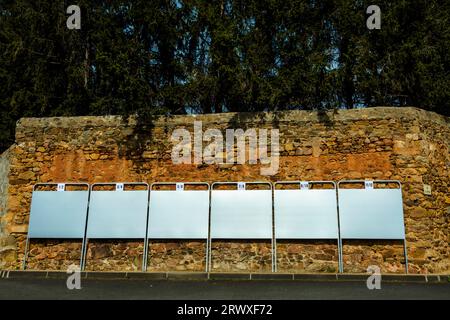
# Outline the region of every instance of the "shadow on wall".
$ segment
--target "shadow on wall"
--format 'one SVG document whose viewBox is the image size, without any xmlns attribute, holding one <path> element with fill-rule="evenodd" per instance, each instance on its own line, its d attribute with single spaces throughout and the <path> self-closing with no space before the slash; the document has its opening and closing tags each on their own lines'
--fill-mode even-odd
<svg viewBox="0 0 450 320">
<path fill-rule="evenodd" d="M 333 111 L 327 111 L 322 109 L 317 111 L 318 117 L 319 122 L 324 124 L 326 127 L 330 128 L 334 126 L 334 115 L 338 114 L 338 110 L 337 109 L 333 109 Z M 332 116 L 331 118 L 329 115 L 330 113 Z"/>
<path fill-rule="evenodd" d="M 136 161 L 144 161 L 143 154 L 151 142 L 152 138 L 152 131 L 154 127 L 154 121 L 160 116 L 149 114 L 139 114 L 135 116 L 122 116 L 123 126 L 129 130 L 129 134 L 119 141 L 118 140 L 119 157 L 124 157 L 128 160 L 130 160 L 134 163 Z"/>
</svg>

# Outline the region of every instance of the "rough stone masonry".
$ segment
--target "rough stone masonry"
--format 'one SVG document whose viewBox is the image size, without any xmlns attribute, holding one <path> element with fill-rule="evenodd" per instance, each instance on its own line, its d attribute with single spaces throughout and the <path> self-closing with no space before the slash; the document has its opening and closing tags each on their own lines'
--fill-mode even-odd
<svg viewBox="0 0 450 320">
<path fill-rule="evenodd" d="M 136 182 L 191 181 L 248 181 L 372 179 L 394 179 L 402 181 L 406 232 L 411 273 L 446 273 L 450 270 L 449 247 L 450 213 L 449 172 L 449 149 L 450 135 L 449 118 L 414 108 L 379 107 L 375 108 L 324 112 L 300 111 L 287 111 L 272 113 L 234 113 L 190 116 L 157 117 L 149 119 L 111 117 L 94 117 L 22 119 L 17 124 L 16 143 L 0 157 L 0 269 L 19 269 L 23 257 L 33 184 L 39 182 L 111 182 L 132 181 Z M 192 130 L 194 120 L 203 122 L 203 128 L 216 128 L 224 131 L 228 128 L 278 128 L 280 135 L 280 160 L 278 173 L 273 176 L 260 176 L 260 165 L 206 164 L 173 164 L 171 160 L 171 134 L 176 127 Z M 278 272 L 337 272 L 337 249 L 334 241 L 278 241 Z M 270 271 L 271 254 L 269 241 L 212 241 L 212 271 Z M 347 272 L 365 272 L 368 265 L 379 265 L 383 272 L 402 273 L 404 268 L 402 243 L 394 241 L 345 241 L 344 246 L 344 267 Z M 149 254 L 149 271 L 202 271 L 205 266 L 205 247 L 203 242 L 181 241 L 160 241 L 151 243 Z M 144 245 L 140 242 L 119 241 L 91 241 L 88 248 L 87 270 L 140 270 Z M 34 269 L 63 270 L 72 263 L 79 263 L 81 243 L 74 241 L 32 240 L 28 268 Z M 431 186 L 431 195 L 424 194 L 424 183 Z"/>
</svg>

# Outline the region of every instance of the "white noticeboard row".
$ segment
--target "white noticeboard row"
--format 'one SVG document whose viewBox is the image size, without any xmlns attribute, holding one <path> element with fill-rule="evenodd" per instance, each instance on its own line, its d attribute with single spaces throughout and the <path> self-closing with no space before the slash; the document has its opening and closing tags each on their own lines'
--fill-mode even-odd
<svg viewBox="0 0 450 320">
<path fill-rule="evenodd" d="M 82 266 L 86 252 L 86 243 L 88 239 L 144 239 L 148 245 L 148 239 L 207 239 L 207 251 L 213 239 L 265 239 L 272 240 L 272 250 L 276 253 L 276 239 L 337 239 L 340 251 L 342 246 L 342 239 L 405 239 L 401 187 L 393 189 L 378 189 L 373 187 L 373 182 L 365 182 L 365 189 L 340 189 L 339 183 L 362 181 L 340 181 L 337 185 L 331 181 L 298 181 L 298 189 L 275 189 L 278 184 L 291 184 L 297 182 L 278 182 L 273 185 L 267 182 L 236 182 L 214 183 L 211 191 L 208 183 L 190 183 L 207 185 L 207 190 L 185 190 L 185 183 L 156 183 L 176 185 L 175 191 L 169 190 L 154 190 L 145 183 L 146 190 L 124 191 L 124 183 L 117 183 L 114 191 L 97 191 L 92 188 L 101 184 L 87 185 L 86 191 L 65 191 L 65 184 L 57 184 L 57 192 L 41 191 L 33 191 L 28 238 L 75 238 L 83 239 L 83 250 Z M 269 186 L 269 190 L 249 190 L 246 186 L 251 184 L 264 184 Z M 236 184 L 236 190 L 216 190 L 214 187 L 221 184 Z M 332 184 L 332 188 L 323 189 L 312 187 L 324 183 Z"/>
</svg>

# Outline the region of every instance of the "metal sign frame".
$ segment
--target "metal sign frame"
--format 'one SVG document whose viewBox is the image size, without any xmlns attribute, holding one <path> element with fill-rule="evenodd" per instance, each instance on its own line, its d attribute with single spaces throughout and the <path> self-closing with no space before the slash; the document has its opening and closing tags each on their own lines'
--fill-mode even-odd
<svg viewBox="0 0 450 320">
<path fill-rule="evenodd" d="M 204 239 L 206 243 L 205 254 L 205 271 L 208 272 L 209 246 L 209 233 L 210 211 L 210 206 L 211 188 L 209 183 L 203 182 L 185 182 L 181 183 L 177 182 L 159 182 L 151 184 L 150 189 L 149 208 L 147 230 L 146 234 L 144 250 L 144 266 L 143 270 L 146 271 L 148 266 L 148 262 L 149 242 L 150 239 Z M 208 199 L 206 217 L 206 236 L 199 238 L 187 238 L 157 237 L 153 237 L 149 235 L 152 222 L 152 194 L 162 191 L 173 192 L 175 195 L 180 193 L 191 192 L 208 192 Z M 185 190 L 185 185 L 202 185 L 207 187 L 207 190 Z M 163 186 L 174 185 L 176 186 L 176 190 L 153 190 L 153 186 Z"/>
<path fill-rule="evenodd" d="M 215 182 L 211 185 L 210 208 L 210 224 L 209 247 L 209 256 L 208 261 L 209 263 L 208 270 L 211 270 L 212 260 L 212 254 L 211 250 L 212 246 L 212 239 L 229 239 L 231 238 L 214 237 L 213 233 L 213 221 L 214 213 L 213 215 L 214 197 L 214 191 L 222 191 L 226 192 L 233 191 L 244 192 L 259 191 L 263 191 L 261 190 L 239 190 L 238 186 L 243 184 L 240 182 Z M 272 262 L 271 260 L 272 268 L 273 273 L 275 269 L 274 260 L 274 240 L 273 227 L 274 223 L 273 218 L 273 186 L 271 182 L 263 181 L 256 181 L 254 182 L 245 182 L 244 186 L 249 185 L 268 185 L 270 188 L 270 190 L 263 190 L 265 191 L 270 191 L 270 200 L 271 206 L 270 210 L 271 214 L 271 228 L 270 232 L 271 236 L 266 238 L 267 237 L 263 237 L 253 238 L 254 239 L 265 239 L 271 241 L 271 248 Z M 218 185 L 236 185 L 236 190 L 214 190 L 214 187 Z M 251 238 L 233 238 L 231 239 L 253 239 Z"/>
<path fill-rule="evenodd" d="M 337 205 L 337 184 L 333 181 L 279 181 L 274 183 L 274 233 L 274 241 L 275 271 L 277 271 L 277 239 L 309 239 L 314 240 L 319 239 L 336 240 L 338 251 L 338 268 L 341 269 L 340 248 L 339 218 Z M 281 216 L 281 210 L 292 214 L 292 208 L 287 208 L 284 202 L 281 208 L 277 201 L 283 191 L 287 191 L 291 193 L 290 197 L 309 196 L 309 203 L 304 203 L 300 198 L 295 205 L 299 216 L 289 219 L 285 216 L 283 224 L 295 223 L 301 220 L 305 221 L 306 226 L 302 226 L 297 230 L 299 233 L 306 232 L 305 227 L 311 227 L 310 235 L 304 236 L 299 235 L 291 237 L 281 236 L 277 233 L 280 226 L 277 222 Z M 320 192 L 325 193 L 322 191 L 326 191 L 325 195 L 329 196 L 332 195 L 331 201 L 325 201 L 326 206 L 325 210 L 319 210 L 319 206 L 324 202 L 317 203 L 320 201 Z M 330 222 L 328 227 L 321 231 L 322 235 L 318 235 L 319 225 L 332 216 L 335 224 Z M 276 189 L 277 185 L 286 185 L 297 184 L 299 189 Z M 312 187 L 318 184 L 325 184 L 332 185 L 333 189 L 313 189 Z M 301 212 L 306 209 L 312 210 L 312 214 L 320 215 L 316 217 Z M 307 208 L 303 205 L 310 205 Z M 330 236 L 332 232 L 335 236 Z"/>
<path fill-rule="evenodd" d="M 142 182 L 135 183 L 133 182 L 123 182 L 119 183 L 115 182 L 109 183 L 96 183 L 91 185 L 90 190 L 90 198 L 87 216 L 86 222 L 85 243 L 83 255 L 82 264 L 81 270 L 83 271 L 85 268 L 87 257 L 87 251 L 89 239 L 89 216 L 92 215 L 92 196 L 97 192 L 125 193 L 130 192 L 138 192 L 143 191 L 147 192 L 146 198 L 145 227 L 145 231 L 143 232 L 142 239 L 143 243 L 145 243 L 146 234 L 148 222 L 148 211 L 149 187 L 148 183 Z M 147 187 L 146 189 L 137 191 L 136 190 L 126 191 L 122 187 L 126 185 L 139 186 L 139 185 Z M 95 191 L 93 187 L 102 186 L 108 186 L 108 185 L 116 187 L 114 191 Z M 101 237 L 95 236 L 97 237 L 90 237 L 93 239 L 140 239 L 140 237 Z M 144 260 L 142 263 L 142 269 L 144 269 Z M 143 254 L 145 255 L 145 249 Z"/>
<path fill-rule="evenodd" d="M 80 266 L 83 266 L 83 254 L 86 243 L 85 242 L 85 235 L 86 221 L 89 202 L 90 190 L 89 184 L 85 183 L 75 183 L 70 182 L 66 183 L 38 183 L 33 186 L 33 192 L 30 210 L 30 217 L 23 261 L 22 265 L 22 269 L 25 270 L 28 256 L 28 252 L 31 239 L 78 239 L 82 241 L 80 260 Z M 35 209 L 37 192 L 50 193 L 57 195 L 76 193 L 85 197 L 85 204 L 81 203 L 82 208 L 72 208 L 72 211 L 81 211 L 79 219 L 84 222 L 78 227 L 81 228 L 80 236 L 73 235 L 69 235 L 65 237 L 61 234 L 48 235 L 42 234 L 42 230 L 37 231 L 43 236 L 33 236 L 34 223 L 33 214 L 34 210 L 38 210 L 40 209 Z M 68 186 L 83 186 L 87 188 L 87 191 L 67 191 L 64 189 Z M 38 186 L 56 186 L 58 190 L 52 191 L 35 191 Z M 52 215 L 52 210 L 47 208 L 45 214 L 48 215 Z M 68 203 L 60 203 L 61 206 L 66 206 Z M 43 221 L 51 224 L 55 224 L 51 221 Z M 49 204 L 51 205 L 55 205 L 55 200 Z M 74 223 L 74 216 L 70 222 L 70 223 Z M 42 225 L 42 220 L 38 222 Z M 67 212 L 67 207 L 64 208 Z M 62 211 L 62 208 L 58 209 Z M 71 212 L 72 216 L 74 212 Z"/>
<path fill-rule="evenodd" d="M 342 240 L 345 239 L 349 240 L 354 239 L 366 239 L 368 240 L 372 239 L 389 240 L 402 240 L 403 242 L 404 255 L 405 259 L 405 270 L 408 274 L 408 262 L 405 227 L 403 204 L 402 189 L 401 182 L 397 180 L 376 180 L 367 182 L 367 180 L 342 180 L 337 183 L 339 219 L 340 231 L 340 248 L 341 272 L 343 272 L 343 245 Z M 364 236 L 355 234 L 356 232 L 352 230 L 348 231 L 342 218 L 347 215 L 343 214 L 344 210 L 351 210 L 347 208 L 347 202 L 345 208 L 343 205 L 343 190 L 358 190 L 362 192 L 377 192 L 377 190 L 391 190 L 398 190 L 397 194 L 401 197 L 396 199 L 397 196 L 392 197 L 388 203 L 388 204 L 396 206 L 396 208 L 391 208 L 392 211 L 401 211 L 402 228 L 403 230 L 399 232 L 398 230 L 391 231 L 392 229 L 392 223 L 385 223 L 382 225 L 388 225 L 391 229 L 385 232 L 388 236 L 382 234 L 379 236 Z M 374 184 L 387 184 L 390 183 L 398 184 L 398 188 L 374 188 Z M 365 184 L 365 188 L 340 188 L 340 184 L 357 184 Z M 373 211 L 380 203 L 386 204 L 386 201 L 375 201 L 375 203 L 368 203 L 366 207 Z M 353 231 L 354 236 L 346 236 L 345 232 L 351 235 Z M 404 233 L 399 237 L 394 235 L 400 233 Z M 395 217 L 399 220 L 400 217 Z M 353 216 L 356 214 L 352 212 Z M 397 225 L 399 221 L 396 221 Z M 394 234 L 391 236 L 388 234 Z"/>
</svg>

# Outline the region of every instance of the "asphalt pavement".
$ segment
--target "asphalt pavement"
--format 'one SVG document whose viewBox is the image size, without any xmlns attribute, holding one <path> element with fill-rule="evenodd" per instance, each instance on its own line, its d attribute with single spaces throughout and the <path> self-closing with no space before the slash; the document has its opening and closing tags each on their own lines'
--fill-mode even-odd
<svg viewBox="0 0 450 320">
<path fill-rule="evenodd" d="M 262 300 L 325 300 L 384 299 L 394 299 L 407 300 L 414 299 L 450 300 L 450 283 L 395 283 L 391 282 L 381 283 L 381 289 L 368 290 L 365 281 L 284 281 L 280 280 L 262 281 L 227 281 L 147 280 L 109 280 L 81 279 L 81 289 L 68 290 L 65 279 L 0 279 L 0 300 L 35 299 L 59 299 L 70 300 L 74 299 L 101 300 L 105 299 L 138 300 Z"/>
</svg>

